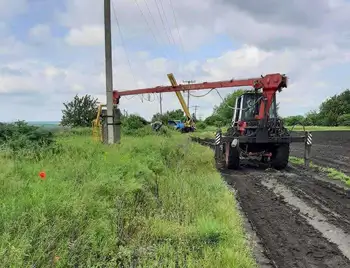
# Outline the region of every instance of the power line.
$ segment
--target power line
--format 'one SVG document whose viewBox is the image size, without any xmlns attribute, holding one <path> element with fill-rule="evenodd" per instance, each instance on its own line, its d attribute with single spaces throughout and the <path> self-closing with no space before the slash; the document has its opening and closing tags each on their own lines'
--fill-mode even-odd
<svg viewBox="0 0 350 268">
<path fill-rule="evenodd" d="M 112 0 L 111 4 L 112 4 L 113 11 L 114 17 L 116 21 L 121 42 L 123 49 L 127 59 L 129 69 L 133 79 L 135 85 L 136 87 L 136 80 L 131 64 L 129 55 L 125 45 L 123 34 L 121 29 L 119 21 L 116 10 L 114 3 L 114 1 Z M 129 100 L 135 97 L 135 95 L 128 98 L 125 98 Z"/>
<path fill-rule="evenodd" d="M 179 28 L 177 21 L 177 17 L 175 11 L 172 1 L 173 0 L 169 0 L 171 9 L 172 9 L 173 17 L 174 17 L 175 25 L 176 28 L 179 36 L 180 46 L 182 51 L 182 55 L 183 61 L 186 61 L 186 57 L 184 49 L 184 47 L 182 39 Z"/>
<path fill-rule="evenodd" d="M 166 35 L 168 39 L 170 45 L 171 45 L 171 41 L 169 37 L 165 23 L 163 19 L 163 17 L 160 10 L 157 0 L 154 0 L 154 1 L 156 5 L 159 16 L 164 29 Z"/>
<path fill-rule="evenodd" d="M 169 33 L 174 45 L 176 45 L 176 43 L 171 31 L 171 28 L 169 23 L 165 12 L 164 9 L 162 1 L 163 0 L 159 0 L 162 12 L 163 12 L 165 20 L 165 22 L 169 29 Z"/>
<path fill-rule="evenodd" d="M 205 97 L 206 96 L 214 90 L 214 88 L 210 90 L 206 93 L 202 95 L 194 95 L 191 93 L 189 94 L 193 97 L 198 97 L 196 98 Z"/>
</svg>

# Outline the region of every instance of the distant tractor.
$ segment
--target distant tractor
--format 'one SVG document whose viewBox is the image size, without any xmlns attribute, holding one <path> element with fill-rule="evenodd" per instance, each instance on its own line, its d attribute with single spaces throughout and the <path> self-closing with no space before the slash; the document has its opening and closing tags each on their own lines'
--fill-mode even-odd
<svg viewBox="0 0 350 268">
<path fill-rule="evenodd" d="M 185 120 L 187 121 L 183 122 L 180 120 L 169 120 L 168 123 L 168 125 L 173 127 L 174 129 L 183 132 L 181 133 L 186 133 L 195 131 L 195 127 L 191 122 L 190 120 Z"/>
</svg>

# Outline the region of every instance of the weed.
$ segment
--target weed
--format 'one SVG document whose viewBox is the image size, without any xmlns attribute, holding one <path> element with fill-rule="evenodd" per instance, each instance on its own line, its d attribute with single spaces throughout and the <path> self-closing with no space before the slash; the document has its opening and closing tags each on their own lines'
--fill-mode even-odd
<svg viewBox="0 0 350 268">
<path fill-rule="evenodd" d="M 29 159 L 20 155 L 9 158 L 2 152 L 0 180 L 2 185 L 0 192 L 2 208 L 0 214 L 0 258 L 4 267 L 48 267 L 56 263 L 57 267 L 205 267 L 256 267 L 245 239 L 241 219 L 235 208 L 235 200 L 214 167 L 213 153 L 210 149 L 188 142 L 187 136 L 175 133 L 165 134 L 146 135 L 148 130 L 140 130 L 139 137 L 123 137 L 120 145 L 108 146 L 93 142 L 90 136 L 64 134 L 57 137 L 56 150 L 44 151 L 42 157 Z M 37 175 L 41 170 L 46 173 L 45 181 Z"/>
<path fill-rule="evenodd" d="M 350 177 L 339 171 L 333 168 L 323 167 L 322 167 L 311 162 L 310 163 L 310 168 L 324 173 L 327 174 L 328 177 L 335 180 L 339 180 L 343 182 L 347 185 L 350 186 Z M 304 160 L 303 159 L 291 156 L 290 155 L 289 160 L 290 162 L 298 165 L 302 165 L 304 164 Z"/>
</svg>

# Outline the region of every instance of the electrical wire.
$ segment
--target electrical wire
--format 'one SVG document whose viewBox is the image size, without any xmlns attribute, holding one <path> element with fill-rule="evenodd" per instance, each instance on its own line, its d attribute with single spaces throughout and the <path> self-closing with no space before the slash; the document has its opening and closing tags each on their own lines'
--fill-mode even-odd
<svg viewBox="0 0 350 268">
<path fill-rule="evenodd" d="M 125 45 L 123 34 L 121 30 L 120 24 L 119 21 L 114 3 L 114 1 L 113 0 L 111 1 L 112 5 L 113 13 L 117 24 L 118 30 L 119 33 L 122 46 L 127 59 L 128 66 L 130 70 L 130 72 L 132 76 L 134 84 L 136 85 L 136 80 L 131 64 L 129 55 Z M 136 96 L 134 95 L 129 98 L 126 97 L 127 100 L 130 100 Z"/>
<path fill-rule="evenodd" d="M 161 0 L 159 0 L 160 6 L 164 16 L 165 20 L 166 27 L 167 25 L 168 27 L 169 33 L 174 45 L 176 45 L 176 44 L 175 40 L 171 31 L 171 28 L 167 18 L 167 16 L 164 10 L 163 1 Z"/>
<path fill-rule="evenodd" d="M 154 39 L 158 46 L 161 46 L 159 42 L 158 41 L 157 36 L 152 29 L 152 28 L 149 23 L 137 0 L 134 0 L 134 1 L 138 8 L 140 13 L 144 20 L 148 28 L 148 29 L 151 33 Z M 146 1 L 147 0 L 144 0 L 147 8 L 155 26 L 156 26 L 156 24 L 156 23 L 149 8 L 149 6 Z M 166 52 L 164 51 L 162 51 L 164 55 L 165 58 L 169 58 Z M 157 26 L 156 28 L 157 32 L 159 32 L 157 28 Z"/>
<path fill-rule="evenodd" d="M 161 13 L 161 11 L 159 7 L 158 2 L 159 1 L 155 0 L 154 1 L 156 5 L 159 17 L 160 17 L 161 23 L 164 29 L 166 35 L 168 39 L 170 46 L 171 44 L 171 39 L 170 39 L 168 34 L 166 25 L 163 19 L 163 17 Z M 171 36 L 171 33 L 170 34 Z"/>
<path fill-rule="evenodd" d="M 159 32 L 156 22 L 153 15 L 152 14 L 152 13 L 146 0 L 144 0 L 146 7 L 148 11 L 148 13 L 150 16 L 155 27 L 157 32 Z"/>
<path fill-rule="evenodd" d="M 185 63 L 187 61 L 186 57 L 183 43 L 179 28 L 177 20 L 177 18 L 174 7 L 172 1 L 173 0 L 169 0 L 171 9 L 172 9 L 173 17 L 174 17 L 175 27 L 176 27 L 179 38 L 180 45 L 182 53 L 183 62 Z"/>
<path fill-rule="evenodd" d="M 200 98 L 201 97 L 205 97 L 206 96 L 214 90 L 214 88 L 210 90 L 206 93 L 202 95 L 194 95 L 191 93 L 190 92 L 190 91 L 187 92 L 191 95 L 189 96 Z"/>
<path fill-rule="evenodd" d="M 221 99 L 224 104 L 231 109 L 233 109 L 234 111 L 235 108 L 227 104 L 227 102 L 225 102 L 223 97 L 221 95 L 217 89 L 215 89 L 217 93 Z"/>
</svg>

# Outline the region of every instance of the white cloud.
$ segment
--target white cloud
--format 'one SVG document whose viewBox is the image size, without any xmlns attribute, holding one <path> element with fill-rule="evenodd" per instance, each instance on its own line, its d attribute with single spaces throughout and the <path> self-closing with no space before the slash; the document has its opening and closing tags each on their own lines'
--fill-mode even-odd
<svg viewBox="0 0 350 268">
<path fill-rule="evenodd" d="M 0 19 L 7 19 L 19 14 L 20 14 L 26 11 L 28 7 L 28 3 L 27 0 L 11 0 L 13 1 L 5 0 L 0 0 Z"/>
<path fill-rule="evenodd" d="M 41 24 L 37 24 L 29 30 L 29 36 L 36 41 L 49 38 L 51 37 L 51 30 L 49 25 Z"/>
<path fill-rule="evenodd" d="M 336 93 L 346 86 L 345 79 L 336 84 L 343 88 L 332 88 L 333 81 L 320 75 L 325 69 L 350 61 L 349 44 L 349 3 L 343 0 L 320 0 L 315 6 L 309 7 L 314 1 L 297 1 L 286 8 L 283 3 L 270 0 L 263 1 L 257 5 L 256 1 L 194 0 L 182 0 L 172 1 L 177 18 L 178 30 L 168 1 L 163 1 L 163 6 L 156 6 L 154 1 L 138 1 L 142 14 L 134 1 L 124 0 L 112 0 L 128 50 L 129 60 L 120 44 L 120 39 L 113 9 L 112 10 L 112 25 L 114 52 L 113 64 L 114 68 L 114 89 L 128 89 L 168 84 L 166 73 L 173 72 L 178 80 L 214 81 L 223 79 L 255 77 L 264 74 L 275 72 L 286 73 L 290 78 L 290 86 L 279 94 L 282 114 L 301 113 L 317 106 L 325 97 Z M 60 117 L 61 103 L 77 93 L 82 94 L 88 93 L 103 98 L 105 89 L 104 62 L 103 2 L 88 0 L 66 0 L 63 11 L 56 18 L 61 26 L 67 27 L 67 31 L 60 42 L 54 35 L 57 21 L 33 25 L 28 33 L 31 40 L 54 39 L 56 43 L 47 43 L 39 48 L 27 46 L 10 34 L 7 28 L 1 23 L 0 56 L 0 93 L 12 94 L 24 92 L 40 95 L 47 105 L 46 109 L 56 109 L 55 120 Z M 124 97 L 121 101 L 121 108 L 149 117 L 160 109 L 156 96 L 151 95 L 152 103 L 138 96 L 131 99 Z M 204 98 L 191 98 L 191 105 L 200 105 L 199 113 L 206 117 L 212 110 L 213 106 L 220 102 L 220 98 L 214 91 Z M 180 108 L 174 93 L 164 94 L 163 110 Z M 227 43 L 213 48 L 215 55 L 208 48 L 208 43 L 213 43 L 221 37 L 232 42 L 232 49 Z M 181 44 L 178 31 L 180 31 L 182 44 L 188 53 L 183 58 L 179 53 Z M 41 53 L 45 47 L 53 54 L 45 58 Z M 274 12 L 265 9 L 271 2 L 276 2 Z M 19 100 L 32 106 L 30 97 L 24 97 Z M 177 52 L 170 46 L 168 38 L 175 41 Z M 223 97 L 233 89 L 219 89 Z M 166 14 L 166 21 L 161 20 L 158 9 Z M 164 21 L 168 26 L 168 33 L 164 33 Z M 301 10 L 313 10 L 305 15 Z M 25 1 L 11 1 L 19 5 Z M 22 116 L 29 116 L 28 112 L 23 111 Z M 206 92 L 195 92 L 197 96 Z M 152 37 L 156 34 L 157 42 Z M 206 50 L 200 49 L 205 44 Z M 13 15 L 15 10 L 9 8 Z"/>
<path fill-rule="evenodd" d="M 66 41 L 69 45 L 74 46 L 95 46 L 102 45 L 104 42 L 104 30 L 102 26 L 96 25 L 86 25 L 79 28 L 73 28 L 71 29 L 66 37 Z"/>
</svg>

